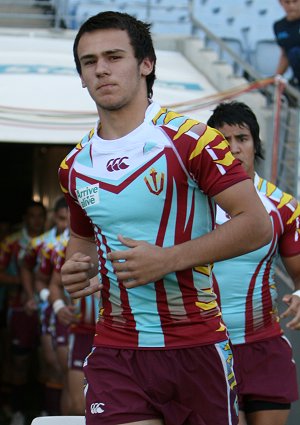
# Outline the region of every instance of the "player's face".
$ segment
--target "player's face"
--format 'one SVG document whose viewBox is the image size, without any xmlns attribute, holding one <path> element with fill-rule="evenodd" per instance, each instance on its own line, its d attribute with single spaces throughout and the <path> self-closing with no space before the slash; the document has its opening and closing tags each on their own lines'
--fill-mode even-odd
<svg viewBox="0 0 300 425">
<path fill-rule="evenodd" d="M 280 0 L 280 2 L 282 6 L 285 11 L 287 19 L 291 21 L 294 20 L 300 19 L 300 0 Z"/>
<path fill-rule="evenodd" d="M 44 210 L 40 207 L 36 206 L 32 206 L 27 212 L 25 218 L 25 222 L 28 232 L 31 236 L 36 236 L 40 234 L 44 231 L 45 221 L 46 219 Z"/>
<path fill-rule="evenodd" d="M 55 213 L 54 218 L 55 224 L 57 228 L 57 233 L 60 234 L 67 228 L 68 224 L 68 208 L 61 208 Z"/>
<path fill-rule="evenodd" d="M 134 55 L 134 51 L 127 32 L 117 29 L 103 29 L 83 34 L 78 45 L 78 55 L 81 66 L 81 78 L 83 87 L 87 87 L 89 93 L 95 102 L 99 110 L 114 111 L 125 107 L 137 100 L 146 96 L 146 75 L 151 73 L 153 65 L 148 59 L 144 59 L 140 65 Z"/>
<path fill-rule="evenodd" d="M 222 127 L 218 128 L 223 134 L 229 143 L 231 152 L 234 157 L 238 159 L 249 176 L 253 179 L 254 177 L 254 165 L 255 153 L 254 142 L 250 130 L 247 125 L 232 125 L 224 124 Z"/>
</svg>

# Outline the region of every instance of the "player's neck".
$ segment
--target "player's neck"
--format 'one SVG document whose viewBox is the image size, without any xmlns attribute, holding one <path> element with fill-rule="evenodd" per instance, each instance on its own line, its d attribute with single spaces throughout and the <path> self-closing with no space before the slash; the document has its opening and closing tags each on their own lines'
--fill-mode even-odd
<svg viewBox="0 0 300 425">
<path fill-rule="evenodd" d="M 112 111 L 103 110 L 103 109 L 98 110 L 100 118 L 101 123 L 98 129 L 98 135 L 102 138 L 108 140 L 113 140 L 118 139 L 125 136 L 141 125 L 144 121 L 146 109 L 148 108 L 149 104 L 148 99 L 144 99 L 139 102 L 135 102 L 134 104 L 126 105 L 125 107 Z"/>
</svg>

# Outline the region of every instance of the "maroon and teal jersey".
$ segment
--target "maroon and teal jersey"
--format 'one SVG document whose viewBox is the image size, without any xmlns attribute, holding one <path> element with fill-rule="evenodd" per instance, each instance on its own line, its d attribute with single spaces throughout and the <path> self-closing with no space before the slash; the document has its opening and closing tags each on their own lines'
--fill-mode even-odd
<svg viewBox="0 0 300 425">
<path fill-rule="evenodd" d="M 228 260 L 216 263 L 213 270 L 217 292 L 219 293 L 222 316 L 227 326 L 230 338 L 233 344 L 240 344 L 262 340 L 282 333 L 279 323 L 277 300 L 278 295 L 276 285 L 274 280 L 276 264 L 279 256 L 288 257 L 300 255 L 300 205 L 294 201 L 292 196 L 283 192 L 273 184 L 255 175 L 254 183 L 260 197 L 271 219 L 273 227 L 273 237 L 269 244 L 253 252 Z M 217 211 L 217 224 L 222 224 L 230 219 L 218 206 Z"/>
<path fill-rule="evenodd" d="M 0 266 L 2 269 L 7 271 L 7 273 L 13 276 L 19 276 L 20 268 L 25 256 L 27 247 L 31 240 L 32 240 L 25 228 L 24 228 L 19 231 L 7 236 L 1 243 L 0 256 Z M 18 306 L 22 304 L 23 288 L 21 284 L 19 285 L 14 285 L 9 288 L 9 304 L 12 306 Z"/>
<path fill-rule="evenodd" d="M 101 296 L 103 305 L 96 327 L 95 344 L 114 347 L 135 348 L 187 347 L 213 343 L 227 339 L 227 335 L 212 287 L 211 264 L 168 274 L 158 281 L 127 290 L 116 277 L 112 264 L 107 258 L 108 252 L 127 249 L 118 240 L 119 234 L 163 247 L 170 247 L 198 237 L 212 231 L 215 225 L 215 205 L 212 197 L 234 184 L 248 178 L 239 163 L 231 155 L 228 144 L 221 133 L 203 124 L 152 103 L 147 110 L 144 122 L 129 134 L 117 140 L 104 140 L 97 135 L 97 130 L 91 131 L 63 161 L 59 171 L 61 186 L 70 208 L 72 230 L 79 235 L 87 237 L 95 236 L 99 261 L 99 272 L 103 285 Z"/>
<path fill-rule="evenodd" d="M 64 250 L 67 245 L 69 238 L 69 229 L 67 228 L 64 232 L 58 235 L 54 233 L 50 239 L 50 237 L 45 240 L 40 252 L 40 260 L 39 271 L 45 275 L 50 277 L 53 270 L 55 268 L 56 258 L 59 254 L 59 251 Z"/>
<path fill-rule="evenodd" d="M 19 273 L 20 267 L 25 255 L 27 246 L 31 240 L 31 238 L 28 234 L 27 230 L 24 228 L 19 231 L 7 236 L 1 243 L 0 256 L 0 265 L 3 269 L 7 270 L 12 275 L 16 275 Z"/>
<path fill-rule="evenodd" d="M 55 241 L 57 231 L 56 227 L 52 227 L 50 230 L 32 239 L 28 245 L 24 257 L 24 264 L 31 270 L 36 269 L 39 265 L 41 260 L 41 256 L 40 256 L 43 246 L 48 243 Z"/>
</svg>

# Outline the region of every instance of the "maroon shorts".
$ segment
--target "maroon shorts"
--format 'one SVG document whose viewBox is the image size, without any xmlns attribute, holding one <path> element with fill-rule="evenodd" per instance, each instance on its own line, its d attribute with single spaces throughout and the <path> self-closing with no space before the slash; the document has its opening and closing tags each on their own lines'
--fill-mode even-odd
<svg viewBox="0 0 300 425">
<path fill-rule="evenodd" d="M 238 385 L 239 403 L 240 409 L 247 410 L 247 402 L 254 401 L 264 401 L 274 403 L 285 404 L 290 403 L 298 399 L 298 395 L 296 369 L 291 347 L 286 337 L 279 336 L 272 338 L 252 343 L 236 345 L 232 346 L 234 357 L 234 369 Z M 282 379 L 280 377 L 283 372 Z"/>
<path fill-rule="evenodd" d="M 87 382 L 86 393 L 86 425 L 112 425 L 159 418 L 163 420 L 166 425 L 182 425 L 186 423 L 190 425 L 229 425 L 237 424 L 238 420 L 236 386 L 235 378 L 232 369 L 232 357 L 230 348 L 228 343 L 223 342 L 218 344 L 191 348 L 164 350 L 144 350 L 116 349 L 95 347 L 85 363 L 84 370 Z"/>
<path fill-rule="evenodd" d="M 72 333 L 72 331 L 69 335 L 69 341 L 68 364 L 68 368 L 74 370 L 82 370 L 83 365 L 85 359 L 91 351 L 93 343 L 94 336 L 94 332 L 88 333 Z"/>
<path fill-rule="evenodd" d="M 54 345 L 57 346 L 64 346 L 68 345 L 69 327 L 60 323 L 56 316 L 55 321 L 55 334 L 53 338 L 54 338 Z"/>
<path fill-rule="evenodd" d="M 55 322 L 55 317 L 52 306 L 51 304 L 46 304 L 46 302 L 42 309 L 41 307 L 40 315 L 41 327 L 41 331 L 42 335 L 53 335 L 54 324 Z"/>
<path fill-rule="evenodd" d="M 29 315 L 25 312 L 23 308 L 21 307 L 16 308 L 12 307 L 9 311 L 8 315 L 9 319 L 9 327 L 11 338 L 12 345 L 15 350 L 24 350 L 32 349 L 38 345 L 40 332 L 40 325 L 39 321 L 38 312 L 36 311 Z"/>
</svg>

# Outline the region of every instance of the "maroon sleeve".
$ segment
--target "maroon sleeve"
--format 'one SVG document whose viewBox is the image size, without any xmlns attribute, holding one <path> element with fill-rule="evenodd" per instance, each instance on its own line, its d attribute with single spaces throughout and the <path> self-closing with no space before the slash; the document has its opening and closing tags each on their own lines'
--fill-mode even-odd
<svg viewBox="0 0 300 425">
<path fill-rule="evenodd" d="M 290 203 L 280 208 L 279 211 L 282 218 L 284 229 L 279 241 L 279 251 L 281 256 L 285 257 L 289 257 L 293 256 L 300 255 L 300 205 L 297 201 L 296 206 Z"/>
<path fill-rule="evenodd" d="M 185 134 L 174 142 L 175 147 L 181 158 L 189 174 L 197 183 L 200 189 L 211 198 L 231 186 L 237 183 L 250 178 L 244 170 L 239 161 L 234 158 L 230 151 L 229 145 L 222 134 L 215 129 L 205 126 L 200 135 L 194 134 Z"/>
<path fill-rule="evenodd" d="M 70 184 L 69 180 L 71 179 L 70 173 L 71 167 L 78 151 L 79 150 L 74 149 L 74 153 L 68 156 L 61 164 L 58 175 L 61 188 L 65 196 L 70 212 L 70 227 L 73 232 L 81 236 L 86 237 L 90 237 L 94 235 L 93 227 L 90 220 L 87 216 L 85 212 L 78 203 L 76 199 L 72 195 L 69 190 Z"/>
</svg>

